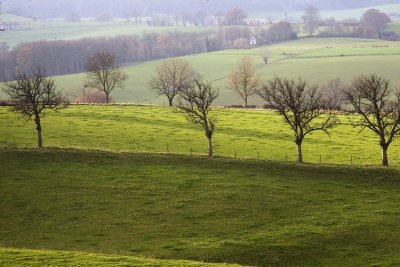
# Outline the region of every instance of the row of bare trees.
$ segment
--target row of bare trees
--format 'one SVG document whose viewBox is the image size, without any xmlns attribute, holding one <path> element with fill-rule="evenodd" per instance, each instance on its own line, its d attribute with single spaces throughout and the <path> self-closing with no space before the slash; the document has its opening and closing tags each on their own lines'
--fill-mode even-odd
<svg viewBox="0 0 400 267">
<path fill-rule="evenodd" d="M 277 76 L 263 83 L 260 75 L 249 57 L 240 59 L 236 68 L 228 78 L 228 87 L 242 98 L 247 106 L 248 97 L 256 94 L 266 101 L 266 103 L 280 115 L 293 132 L 298 151 L 298 162 L 303 163 L 302 145 L 305 138 L 318 130 L 330 135 L 330 130 L 340 124 L 337 112 L 340 108 L 347 114 L 351 125 L 360 128 L 360 133 L 366 129 L 370 130 L 378 137 L 382 152 L 382 165 L 389 166 L 388 153 L 389 145 L 400 135 L 400 89 L 393 89 L 388 80 L 376 74 L 360 75 L 354 78 L 347 87 L 338 79 L 330 81 L 322 90 L 317 84 L 313 84 L 301 78 L 297 79 L 290 79 Z M 171 59 L 162 63 L 157 72 L 150 82 L 150 87 L 160 95 L 164 95 L 168 97 L 170 105 L 172 106 L 174 97 L 178 96 L 177 110 L 186 114 L 190 121 L 202 125 L 209 142 L 209 155 L 212 156 L 212 138 L 215 127 L 215 117 L 211 115 L 212 103 L 218 95 L 218 91 L 208 82 L 203 82 L 199 74 L 194 71 L 188 63 L 180 59 Z"/>
<path fill-rule="evenodd" d="M 338 80 L 330 81 L 323 91 L 316 85 L 302 79 L 291 79 L 276 76 L 265 82 L 261 82 L 260 77 L 253 69 L 249 70 L 252 65 L 248 58 L 239 61 L 237 70 L 241 70 L 231 77 L 244 76 L 232 85 L 232 90 L 236 92 L 245 100 L 252 93 L 259 95 L 273 109 L 280 115 L 293 132 L 294 140 L 298 150 L 298 162 L 303 163 L 302 143 L 307 136 L 317 131 L 322 131 L 329 135 L 332 128 L 340 124 L 336 111 L 340 107 L 347 113 L 351 125 L 360 128 L 360 133 L 366 129 L 370 130 L 378 137 L 382 152 L 382 165 L 389 166 L 388 153 L 389 147 L 400 134 L 400 89 L 393 89 L 388 80 L 375 74 L 356 76 L 349 85 L 345 86 Z M 202 127 L 208 140 L 208 155 L 213 156 L 213 145 L 212 140 L 216 127 L 216 118 L 213 112 L 213 103 L 218 96 L 218 91 L 211 82 L 205 81 L 185 60 L 174 58 L 163 62 L 150 82 L 150 87 L 159 94 L 167 96 L 172 107 L 174 97 L 178 98 L 175 110 L 180 113 L 184 114 L 189 121 Z M 13 110 L 29 119 L 33 119 L 36 125 L 39 147 L 43 146 L 42 136 L 41 115 L 45 109 L 57 110 L 66 106 L 67 101 L 55 87 L 54 80 L 47 77 L 43 68 L 39 67 L 29 73 L 25 71 L 18 71 L 12 82 L 6 82 L 2 87 L 14 104 Z M 86 84 L 105 93 L 108 101 L 109 94 L 114 88 L 122 87 L 127 77 L 120 69 L 113 64 L 113 56 L 106 52 L 101 52 L 92 56 L 87 63 L 87 75 Z"/>
</svg>

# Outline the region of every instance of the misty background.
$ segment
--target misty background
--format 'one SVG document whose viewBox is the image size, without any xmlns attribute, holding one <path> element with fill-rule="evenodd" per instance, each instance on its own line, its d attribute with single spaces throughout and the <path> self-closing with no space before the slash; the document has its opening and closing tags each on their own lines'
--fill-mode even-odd
<svg viewBox="0 0 400 267">
<path fill-rule="evenodd" d="M 223 12 L 232 7 L 239 7 L 249 12 L 256 11 L 280 11 L 303 10 L 309 6 L 313 6 L 319 9 L 332 10 L 352 8 L 360 8 L 374 5 L 391 4 L 397 4 L 400 0 L 298 0 L 194 0 L 89 0 L 71 0 L 67 1 L 63 0 L 0 0 L 1 12 L 24 16 L 34 16 L 44 18 L 50 18 L 63 17 L 72 13 L 76 13 L 83 17 L 92 17 L 107 13 L 115 17 L 123 17 L 130 13 L 134 13 L 140 16 L 145 16 L 157 13 L 169 13 L 188 12 L 192 13 L 200 11 L 209 12 Z"/>
</svg>

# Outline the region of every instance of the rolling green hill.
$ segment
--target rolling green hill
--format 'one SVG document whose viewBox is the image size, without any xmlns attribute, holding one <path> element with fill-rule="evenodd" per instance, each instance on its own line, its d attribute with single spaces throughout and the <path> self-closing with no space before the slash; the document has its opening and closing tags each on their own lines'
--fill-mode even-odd
<svg viewBox="0 0 400 267">
<path fill-rule="evenodd" d="M 398 240 L 400 229 L 398 222 L 400 198 L 399 170 L 387 168 L 366 168 L 322 166 L 258 161 L 164 155 L 114 153 L 58 150 L 16 150 L 0 149 L 0 160 L 2 168 L 0 175 L 0 246 L 12 246 L 21 248 L 63 250 L 117 254 L 162 259 L 184 259 L 263 266 L 397 266 L 400 262 Z M 57 263 L 68 265 L 81 259 L 90 262 L 129 262 L 130 258 L 118 258 L 102 256 L 94 257 L 81 254 L 7 251 L 1 250 L 0 255 L 5 255 L 6 262 L 35 262 L 58 258 Z"/>
<path fill-rule="evenodd" d="M 72 106 L 57 113 L 49 113 L 42 120 L 43 125 L 44 145 L 50 147 L 109 150 L 118 152 L 122 151 L 163 153 L 168 152 L 188 155 L 192 154 L 207 154 L 207 140 L 202 130 L 188 123 L 182 115 L 175 113 L 170 108 L 138 106 Z M 214 139 L 214 151 L 217 156 L 235 157 L 248 158 L 257 158 L 281 161 L 296 161 L 297 150 L 293 135 L 288 126 L 284 124 L 282 118 L 271 111 L 261 110 L 248 111 L 242 110 L 216 109 L 217 121 Z M 367 130 L 358 136 L 359 129 L 355 129 L 348 125 L 348 118 L 341 116 L 342 125 L 333 130 L 330 137 L 322 133 L 315 133 L 306 138 L 303 146 L 305 162 L 337 164 L 355 164 L 359 165 L 370 164 L 379 165 L 381 152 L 378 139 Z M 35 126 L 33 122 L 27 122 L 11 112 L 6 108 L 0 107 L 0 147 L 8 147 L 16 145 L 18 147 L 36 147 L 37 143 Z M 389 149 L 389 158 L 391 165 L 400 166 L 400 145 L 396 140 Z"/>
<path fill-rule="evenodd" d="M 220 96 L 216 102 L 221 105 L 243 104 L 241 100 L 234 94 L 226 89 L 226 77 L 242 55 L 251 55 L 258 66 L 263 79 L 269 79 L 276 75 L 291 77 L 295 78 L 299 76 L 322 85 L 335 78 L 341 78 L 344 82 L 348 82 L 356 75 L 364 73 L 377 73 L 391 80 L 394 85 L 400 86 L 400 77 L 398 73 L 400 66 L 400 43 L 375 40 L 336 38 L 314 38 L 287 42 L 270 46 L 271 56 L 270 63 L 266 65 L 263 64 L 261 56 L 261 48 L 257 48 L 245 50 L 230 50 L 183 57 L 208 80 L 215 81 L 215 86 L 220 87 Z M 116 102 L 141 103 L 149 103 L 161 105 L 167 100 L 156 96 L 149 88 L 148 83 L 161 61 L 151 61 L 123 67 L 130 77 L 124 90 L 117 90 L 112 94 Z M 57 86 L 76 95 L 83 83 L 84 74 L 75 74 L 56 77 Z M 254 97 L 249 104 L 262 104 L 261 99 Z"/>
</svg>

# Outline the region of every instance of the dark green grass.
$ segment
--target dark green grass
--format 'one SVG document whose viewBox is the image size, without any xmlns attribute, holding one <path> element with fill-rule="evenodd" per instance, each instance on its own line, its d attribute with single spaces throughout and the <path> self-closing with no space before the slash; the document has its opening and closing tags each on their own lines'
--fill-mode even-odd
<svg viewBox="0 0 400 267">
<path fill-rule="evenodd" d="M 87 267 L 91 266 L 96 267 L 104 267 L 108 266 L 123 267 L 149 266 L 156 267 L 187 267 L 231 267 L 237 266 L 239 265 L 216 264 L 200 263 L 188 261 L 166 260 L 147 259 L 129 256 L 123 256 L 107 255 L 88 253 L 57 251 L 35 250 L 22 249 L 0 248 L 0 266 L 14 267 L 29 266 L 83 266 Z"/>
<path fill-rule="evenodd" d="M 273 162 L 232 160 L 219 158 L 211 159 L 170 155 L 132 154 L 114 154 L 103 152 L 90 152 L 55 150 L 12 150 L 2 149 L 0 153 L 1 170 L 0 177 L 0 245 L 39 249 L 67 250 L 130 255 L 163 259 L 184 259 L 257 265 L 303 266 L 334 265 L 338 266 L 395 265 L 400 264 L 399 234 L 400 172 L 389 168 L 358 168 L 294 164 Z"/>
</svg>

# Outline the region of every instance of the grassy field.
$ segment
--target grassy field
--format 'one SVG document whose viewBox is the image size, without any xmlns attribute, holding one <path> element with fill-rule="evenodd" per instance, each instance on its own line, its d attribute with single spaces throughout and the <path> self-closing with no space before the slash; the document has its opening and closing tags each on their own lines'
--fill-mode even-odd
<svg viewBox="0 0 400 267">
<path fill-rule="evenodd" d="M 126 23 L 122 20 L 117 20 L 109 22 L 99 22 L 91 20 L 83 20 L 80 22 L 67 22 L 61 19 L 32 21 L 33 19 L 6 14 L 0 16 L 3 21 L 11 21 L 20 23 L 20 29 L 16 31 L 6 31 L 1 34 L 1 40 L 6 40 L 9 45 L 13 47 L 23 42 L 28 42 L 44 40 L 73 40 L 83 38 L 108 37 L 112 37 L 120 35 L 140 35 L 143 33 L 148 32 L 193 31 L 201 32 L 202 31 L 208 31 L 212 29 L 212 27 L 152 27 L 143 22 L 138 24 L 130 23 Z"/>
<path fill-rule="evenodd" d="M 44 145 L 54 147 L 108 150 L 113 151 L 148 152 L 163 153 L 167 152 L 183 154 L 207 154 L 207 140 L 201 129 L 186 122 L 183 116 L 166 107 L 114 106 L 72 106 L 57 113 L 48 113 L 43 120 Z M 214 140 L 215 146 L 214 150 L 217 156 L 233 157 L 248 158 L 257 158 L 281 161 L 296 161 L 297 150 L 292 133 L 279 116 L 271 111 L 260 110 L 250 111 L 222 109 L 216 109 L 218 120 Z M 305 161 L 313 163 L 346 164 L 354 164 L 361 165 L 368 164 L 379 165 L 381 153 L 377 138 L 367 131 L 359 135 L 357 130 L 348 125 L 343 125 L 334 129 L 330 137 L 322 133 L 316 133 L 307 137 L 303 145 Z M 0 147 L 7 147 L 14 146 L 14 142 L 17 147 L 35 147 L 37 143 L 34 123 L 19 119 L 18 115 L 12 113 L 2 106 L 0 110 Z M 390 163 L 395 166 L 400 166 L 400 145 L 396 140 L 391 146 L 389 150 Z M 341 120 L 344 124 L 348 124 L 348 118 L 341 116 Z"/>
<path fill-rule="evenodd" d="M 121 267 L 125 266 L 136 267 L 142 266 L 161 267 L 235 267 L 239 267 L 239 265 L 218 264 L 200 263 L 188 261 L 168 260 L 163 260 L 147 259 L 129 256 L 102 255 L 102 254 L 57 251 L 35 250 L 22 249 L 0 248 L 0 266 L 15 267 L 26 266 L 67 266 L 104 267 L 108 266 Z"/>
<path fill-rule="evenodd" d="M 391 80 L 394 85 L 400 86 L 400 77 L 397 72 L 400 67 L 400 43 L 374 40 L 335 38 L 326 38 L 324 39 L 304 39 L 282 43 L 270 46 L 271 56 L 269 65 L 263 65 L 261 55 L 261 48 L 257 48 L 245 50 L 230 50 L 184 57 L 192 64 L 194 68 L 204 75 L 205 79 L 214 81 L 215 86 L 220 87 L 220 97 L 216 100 L 219 105 L 244 104 L 238 97 L 226 88 L 226 77 L 242 55 L 248 55 L 252 56 L 264 80 L 270 79 L 275 75 L 279 75 L 296 78 L 301 76 L 313 82 L 324 84 L 331 80 L 339 77 L 347 84 L 355 75 L 375 72 Z M 117 90 L 111 94 L 116 102 L 141 103 L 161 105 L 167 103 L 166 98 L 156 96 L 149 88 L 148 83 L 161 61 L 152 61 L 123 67 L 130 77 L 124 90 Z M 77 91 L 82 87 L 84 74 L 75 74 L 56 77 L 58 87 L 70 92 Z M 263 104 L 262 100 L 257 97 L 253 97 L 249 104 Z"/>
<path fill-rule="evenodd" d="M 399 170 L 384 168 L 337 167 L 243 160 L 213 159 L 167 155 L 134 154 L 56 150 L 16 150 L 0 149 L 0 161 L 3 167 L 0 176 L 0 215 L 0 246 L 36 249 L 65 250 L 126 255 L 162 259 L 178 259 L 232 263 L 263 266 L 396 266 L 400 264 L 398 239 L 400 228 L 398 223 L 400 198 Z M 61 259 L 66 258 L 73 263 L 76 255 L 66 254 Z M 13 256 L 3 250 L 6 260 Z M 26 255 L 28 260 L 39 257 Z M 76 256 L 85 258 L 81 253 Z"/>
</svg>

